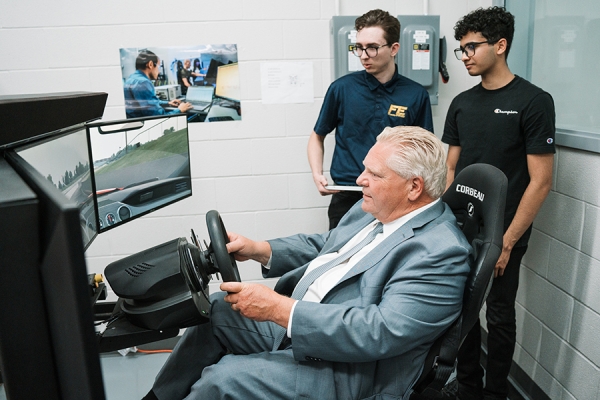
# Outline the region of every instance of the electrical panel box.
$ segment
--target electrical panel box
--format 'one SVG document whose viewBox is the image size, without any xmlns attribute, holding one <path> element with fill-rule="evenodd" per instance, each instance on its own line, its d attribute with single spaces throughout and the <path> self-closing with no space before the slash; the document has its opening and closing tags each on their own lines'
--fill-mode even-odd
<svg viewBox="0 0 600 400">
<path fill-rule="evenodd" d="M 396 58 L 399 73 L 423 85 L 430 95 L 430 101 L 432 105 L 438 104 L 439 60 L 439 16 L 419 15 L 403 15 L 397 17 L 401 23 L 400 50 Z M 331 36 L 331 48 L 333 52 L 332 75 L 334 80 L 348 73 L 363 70 L 360 58 L 355 56 L 352 51 L 356 43 L 355 19 L 359 16 L 334 16 L 330 22 Z"/>
<path fill-rule="evenodd" d="M 356 38 L 355 21 L 358 16 L 334 16 L 330 22 L 333 56 L 332 71 L 332 77 L 334 80 L 348 73 L 363 70 L 364 68 L 361 63 L 359 58 L 354 55 L 352 51 L 356 43 Z"/>
<path fill-rule="evenodd" d="M 401 25 L 400 46 L 398 67 L 401 74 L 421 84 L 429 92 L 431 105 L 438 104 L 439 62 L 440 53 L 439 49 L 440 43 L 439 33 L 440 17 L 432 15 L 403 15 L 398 17 Z"/>
</svg>

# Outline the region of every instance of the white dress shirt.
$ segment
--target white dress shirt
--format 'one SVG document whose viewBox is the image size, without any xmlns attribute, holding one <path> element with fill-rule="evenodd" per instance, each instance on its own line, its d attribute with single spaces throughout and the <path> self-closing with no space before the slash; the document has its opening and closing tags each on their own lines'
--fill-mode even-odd
<svg viewBox="0 0 600 400">
<path fill-rule="evenodd" d="M 356 264 L 380 243 L 411 219 L 440 201 L 439 199 L 403 216 L 393 221 L 383 225 L 383 232 L 377 235 L 374 240 L 364 247 L 345 262 L 338 265 L 332 268 L 316 279 L 308 289 L 301 301 L 305 301 L 320 302 L 325 296 Z M 304 277 L 309 272 L 335 258 L 351 249 L 371 232 L 379 221 L 375 220 L 370 223 L 344 245 L 338 252 L 328 253 L 317 257 L 310 263 L 305 272 Z M 291 331 L 293 315 L 298 299 L 293 306 L 290 315 L 287 330 L 287 336 L 291 339 Z M 270 268 L 270 259 L 265 268 Z"/>
</svg>

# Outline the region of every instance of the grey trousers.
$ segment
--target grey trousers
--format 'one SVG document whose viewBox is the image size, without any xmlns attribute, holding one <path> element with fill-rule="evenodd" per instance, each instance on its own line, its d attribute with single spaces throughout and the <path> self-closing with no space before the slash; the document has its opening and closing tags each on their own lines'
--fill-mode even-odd
<svg viewBox="0 0 600 400">
<path fill-rule="evenodd" d="M 155 394 L 160 400 L 190 399 L 263 399 L 267 398 L 290 399 L 295 398 L 295 390 L 298 362 L 294 360 L 291 348 L 272 352 L 276 324 L 269 322 L 256 322 L 246 318 L 231 309 L 230 305 L 223 300 L 224 293 L 220 292 L 211 295 L 211 318 L 210 322 L 187 329 L 158 375 L 152 389 Z"/>
</svg>

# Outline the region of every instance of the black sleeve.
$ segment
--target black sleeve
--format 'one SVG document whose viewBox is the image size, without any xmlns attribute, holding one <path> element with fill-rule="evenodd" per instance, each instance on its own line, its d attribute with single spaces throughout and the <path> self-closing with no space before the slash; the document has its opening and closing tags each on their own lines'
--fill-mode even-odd
<svg viewBox="0 0 600 400">
<path fill-rule="evenodd" d="M 324 136 L 333 131 L 338 126 L 338 114 L 341 106 L 338 97 L 336 88 L 337 84 L 333 82 L 328 89 L 323 102 L 318 119 L 314 127 L 314 131 L 318 134 Z"/>
<path fill-rule="evenodd" d="M 442 142 L 454 146 L 460 146 L 460 142 L 456 119 L 457 114 L 458 110 L 457 103 L 457 98 L 455 97 L 451 103 L 447 113 L 442 138 Z"/>
<path fill-rule="evenodd" d="M 527 154 L 536 154 L 555 153 L 555 111 L 553 99 L 550 94 L 543 92 L 533 98 L 531 102 L 525 110 L 523 124 L 523 130 L 525 137 Z"/>
</svg>

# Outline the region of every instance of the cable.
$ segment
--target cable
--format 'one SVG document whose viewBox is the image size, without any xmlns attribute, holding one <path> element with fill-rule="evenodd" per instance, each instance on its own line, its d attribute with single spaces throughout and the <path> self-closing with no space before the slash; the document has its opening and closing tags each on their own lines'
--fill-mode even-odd
<svg viewBox="0 0 600 400">
<path fill-rule="evenodd" d="M 119 318 L 119 317 L 123 315 L 123 312 L 121 311 L 116 314 L 113 315 L 105 320 L 101 321 L 97 321 L 93 324 L 96 326 L 98 326 L 106 323 L 107 324 L 108 324 Z"/>
<path fill-rule="evenodd" d="M 172 350 L 165 349 L 159 350 L 144 350 L 137 348 L 137 351 L 141 353 L 151 354 L 158 353 L 172 353 Z"/>
</svg>

